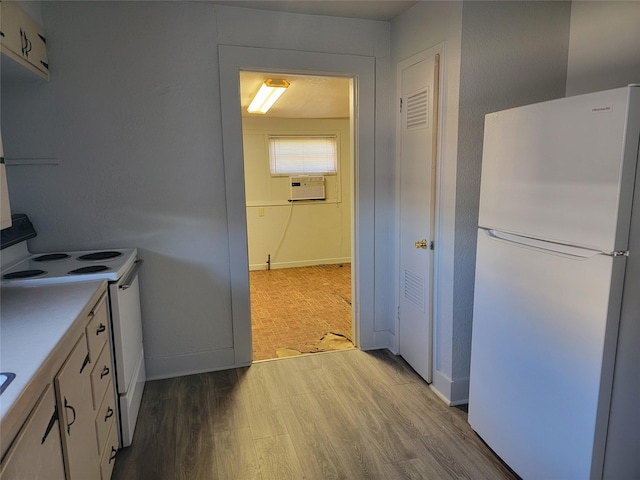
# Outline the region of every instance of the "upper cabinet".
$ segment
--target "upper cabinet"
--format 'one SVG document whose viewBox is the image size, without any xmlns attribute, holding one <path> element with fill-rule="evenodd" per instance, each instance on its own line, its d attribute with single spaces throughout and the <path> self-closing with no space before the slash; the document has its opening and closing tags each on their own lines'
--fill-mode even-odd
<svg viewBox="0 0 640 480">
<path fill-rule="evenodd" d="M 46 36 L 43 28 L 14 2 L 1 1 L 0 6 L 0 49 L 3 55 L 3 70 L 10 67 L 4 59 L 9 58 L 45 80 L 49 80 L 49 70 L 46 46 Z"/>
</svg>

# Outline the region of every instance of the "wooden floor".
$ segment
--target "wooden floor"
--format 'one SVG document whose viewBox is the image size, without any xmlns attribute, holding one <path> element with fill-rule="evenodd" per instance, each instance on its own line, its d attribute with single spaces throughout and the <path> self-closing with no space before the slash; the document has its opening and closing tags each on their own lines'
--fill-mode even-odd
<svg viewBox="0 0 640 480">
<path fill-rule="evenodd" d="M 435 479 L 516 479 L 473 432 L 466 421 L 466 414 L 463 410 L 446 406 L 402 360 L 386 351 L 367 352 L 350 350 L 340 352 L 315 354 L 257 363 L 250 367 L 150 382 L 146 386 L 133 445 L 117 453 L 113 480 L 212 479 L 314 480 L 337 479 Z"/>
</svg>

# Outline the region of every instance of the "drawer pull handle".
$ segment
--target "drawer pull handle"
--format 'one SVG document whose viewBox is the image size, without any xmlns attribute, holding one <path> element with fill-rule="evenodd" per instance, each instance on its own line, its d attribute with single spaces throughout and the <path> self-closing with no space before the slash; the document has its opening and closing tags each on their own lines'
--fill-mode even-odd
<svg viewBox="0 0 640 480">
<path fill-rule="evenodd" d="M 100 323 L 99 327 L 97 328 L 96 335 L 98 335 L 106 330 L 106 326 L 104 324 Z"/>
<path fill-rule="evenodd" d="M 50 419 L 43 437 L 41 443 L 42 444 L 44 444 L 52 429 L 55 423 L 58 419 L 58 411 L 57 407 L 58 406 L 54 407 L 54 411 L 52 416 Z"/>
<path fill-rule="evenodd" d="M 104 420 L 105 422 L 114 415 L 114 410 L 110 407 L 108 407 L 107 413 Z"/>
<path fill-rule="evenodd" d="M 111 454 L 109 459 L 109 463 L 110 463 L 114 460 L 116 456 L 117 450 L 116 448 L 112 446 L 111 449 Z"/>
<path fill-rule="evenodd" d="M 71 426 L 75 423 L 76 419 L 76 412 L 74 407 L 70 405 L 69 404 L 65 396 L 64 398 L 64 408 L 66 409 L 70 409 L 73 414 L 73 420 L 67 424 L 66 428 L 68 436 L 69 435 L 70 435 Z"/>
<path fill-rule="evenodd" d="M 110 370 L 109 369 L 106 365 L 103 368 L 103 370 L 100 375 L 100 379 L 102 379 L 106 376 L 109 375 Z"/>
</svg>

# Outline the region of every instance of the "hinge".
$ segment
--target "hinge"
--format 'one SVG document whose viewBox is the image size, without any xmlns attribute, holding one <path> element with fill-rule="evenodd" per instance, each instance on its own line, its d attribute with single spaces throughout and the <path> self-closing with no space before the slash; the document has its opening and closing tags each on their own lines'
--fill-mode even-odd
<svg viewBox="0 0 640 480">
<path fill-rule="evenodd" d="M 402 108 L 403 102 L 402 98 L 400 98 L 400 113 L 402 113 Z"/>
<path fill-rule="evenodd" d="M 435 246 L 433 239 L 430 243 L 430 247 L 429 245 L 430 250 L 434 250 Z"/>
<path fill-rule="evenodd" d="M 615 252 L 611 252 L 607 255 L 614 257 L 619 257 L 623 256 L 627 257 L 629 256 L 629 252 L 627 251 L 613 251 Z"/>
</svg>

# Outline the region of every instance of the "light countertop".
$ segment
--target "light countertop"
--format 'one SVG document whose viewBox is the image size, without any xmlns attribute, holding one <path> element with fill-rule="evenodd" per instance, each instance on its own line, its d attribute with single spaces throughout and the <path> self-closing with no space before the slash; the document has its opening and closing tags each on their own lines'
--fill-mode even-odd
<svg viewBox="0 0 640 480">
<path fill-rule="evenodd" d="M 31 401 L 35 402 L 47 383 L 52 382 L 55 374 L 77 340 L 84 330 L 86 316 L 106 288 L 106 281 L 88 281 L 50 285 L 13 287 L 1 287 L 0 292 L 0 372 L 13 372 L 16 376 L 0 396 L 0 419 L 3 428 L 17 425 L 33 406 L 28 405 Z M 12 410 L 18 410 L 20 418 L 10 420 L 4 417 Z M 46 362 L 47 372 L 40 374 Z"/>
</svg>

